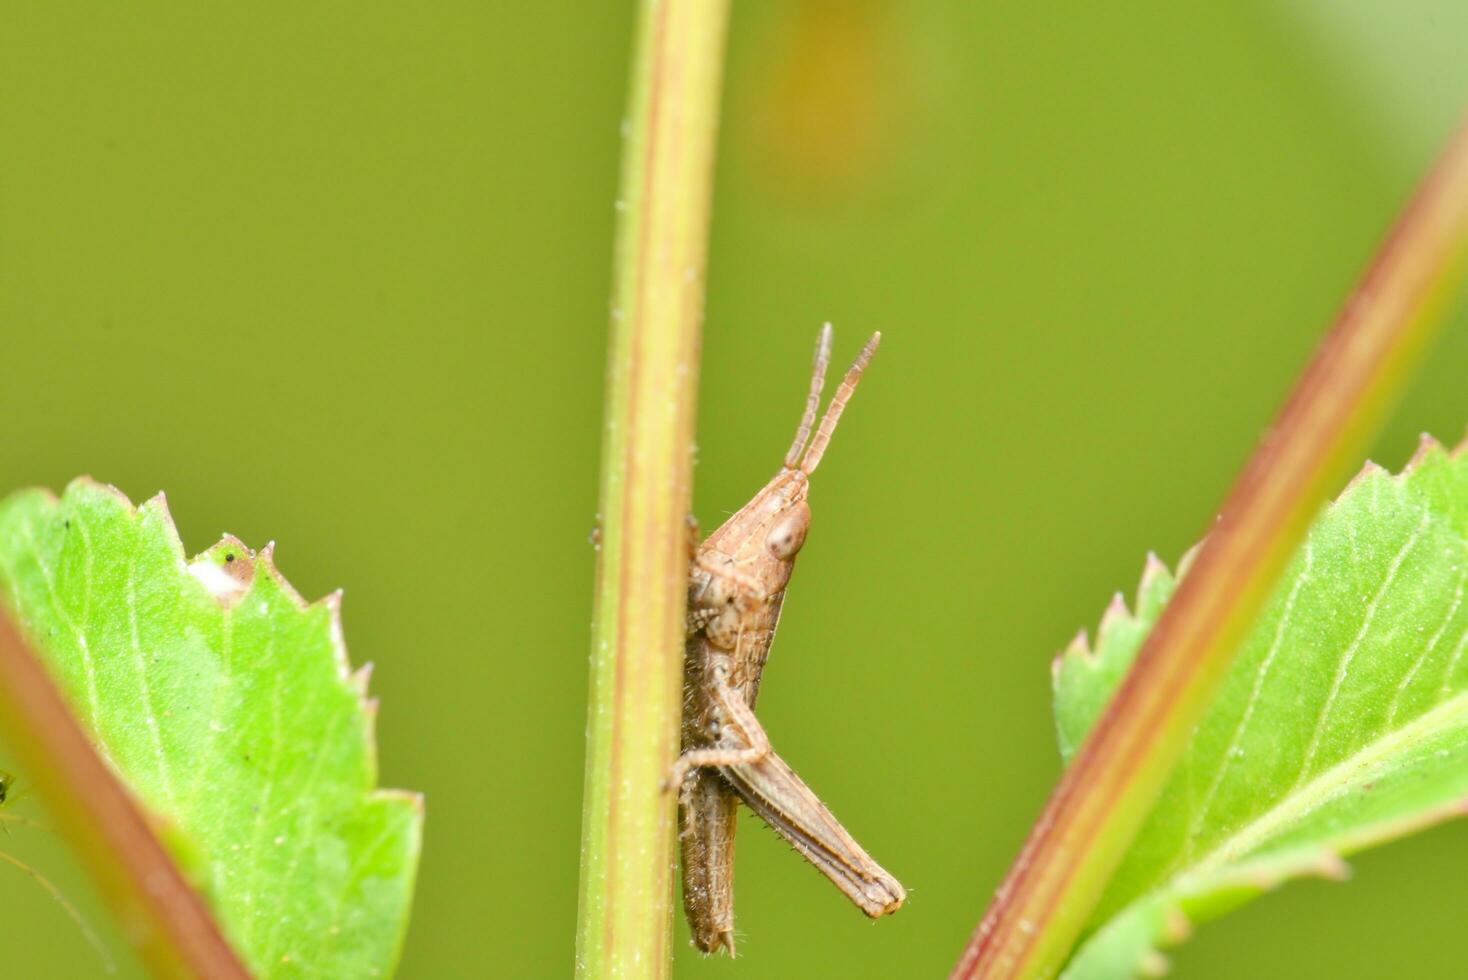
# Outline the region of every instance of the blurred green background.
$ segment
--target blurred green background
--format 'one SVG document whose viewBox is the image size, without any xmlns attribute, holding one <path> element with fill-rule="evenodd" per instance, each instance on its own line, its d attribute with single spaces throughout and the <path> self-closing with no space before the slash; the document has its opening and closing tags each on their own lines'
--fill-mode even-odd
<svg viewBox="0 0 1468 980">
<path fill-rule="evenodd" d="M 1147 548 L 1171 561 L 1196 538 L 1299 367 L 1468 97 L 1468 7 L 1457 0 L 1079 4 L 750 0 L 735 4 L 710 262 L 695 508 L 710 529 L 777 467 L 800 407 L 811 341 L 821 320 L 835 321 L 840 362 L 875 328 L 886 340 L 814 486 L 815 519 L 769 669 L 760 712 L 777 745 L 912 896 L 898 917 L 871 924 L 752 818 L 743 818 L 738 868 L 740 961 L 698 960 L 678 923 L 679 976 L 935 976 L 952 963 L 1058 772 L 1047 691 L 1050 657 L 1120 589 L 1132 592 Z M 92 474 L 139 500 L 163 488 L 191 552 L 232 531 L 256 547 L 276 539 L 280 566 L 308 598 L 342 585 L 352 658 L 376 663 L 382 782 L 427 792 L 427 841 L 402 976 L 562 976 L 572 967 L 599 432 L 616 172 L 632 16 L 630 4 L 34 4 L 3 0 L 0 52 L 0 489 Z M 1295 884 L 1202 931 L 1175 955 L 1180 977 L 1441 975 L 1461 971 L 1468 825 L 1455 824 L 1359 859 L 1353 885 Z M 25 876 L 0 866 L 1 970 L 12 976 L 89 976 L 99 963 L 57 906 Z M 1468 421 L 1468 318 L 1456 321 L 1372 454 L 1395 469 L 1424 429 L 1455 441 Z M 19 828 L 0 844 L 56 880 L 137 972 L 61 843 Z"/>
</svg>

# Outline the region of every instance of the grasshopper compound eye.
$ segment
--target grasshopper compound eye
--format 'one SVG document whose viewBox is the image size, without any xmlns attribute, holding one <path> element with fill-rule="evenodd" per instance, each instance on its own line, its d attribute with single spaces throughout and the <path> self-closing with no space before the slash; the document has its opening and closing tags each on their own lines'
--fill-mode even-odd
<svg viewBox="0 0 1468 980">
<path fill-rule="evenodd" d="M 806 502 L 802 501 L 775 524 L 766 537 L 765 546 L 775 558 L 785 561 L 793 558 L 804 544 L 810 520 L 810 509 Z"/>
</svg>

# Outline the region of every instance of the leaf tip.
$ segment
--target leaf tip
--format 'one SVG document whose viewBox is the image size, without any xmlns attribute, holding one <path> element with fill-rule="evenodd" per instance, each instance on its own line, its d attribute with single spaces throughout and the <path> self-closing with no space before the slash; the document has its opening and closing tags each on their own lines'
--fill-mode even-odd
<svg viewBox="0 0 1468 980">
<path fill-rule="evenodd" d="M 348 684 L 359 697 L 365 700 L 367 697 L 370 680 L 374 667 L 373 662 L 367 662 L 350 674 Z"/>
<path fill-rule="evenodd" d="M 254 579 L 256 564 L 256 555 L 234 535 L 224 534 L 219 541 L 187 564 L 187 572 L 224 608 L 232 607 L 249 591 Z"/>
<path fill-rule="evenodd" d="M 75 478 L 68 483 L 63 492 L 61 501 L 89 500 L 95 502 L 104 500 L 128 515 L 136 514 L 138 510 L 128 496 L 116 486 L 99 480 L 89 475 L 84 475 Z M 58 503 L 58 498 L 48 490 L 44 494 L 49 503 Z"/>
<path fill-rule="evenodd" d="M 1169 945 L 1177 945 L 1188 939 L 1192 933 L 1192 924 L 1182 909 L 1174 905 L 1165 910 L 1159 936 L 1162 942 Z"/>
<path fill-rule="evenodd" d="M 1149 551 L 1144 562 L 1144 568 L 1138 583 L 1134 605 L 1136 619 L 1152 620 L 1158 613 L 1158 609 L 1170 594 L 1173 577 L 1167 565 L 1153 552 Z"/>
<path fill-rule="evenodd" d="M 351 687 L 354 683 L 354 674 L 347 649 L 342 621 L 342 605 L 345 591 L 339 587 L 317 601 L 327 611 L 331 641 L 338 676 Z M 362 680 L 363 689 L 358 695 L 364 695 L 366 680 L 371 674 L 371 664 L 367 663 L 361 670 L 356 672 L 365 674 Z"/>
<path fill-rule="evenodd" d="M 1380 475 L 1389 475 L 1382 466 L 1368 459 L 1357 473 L 1351 478 L 1343 489 L 1342 494 L 1353 489 L 1370 478 Z"/>
<path fill-rule="evenodd" d="M 1150 980 L 1168 975 L 1170 968 L 1170 961 L 1166 956 L 1154 949 L 1149 949 L 1140 956 L 1137 965 L 1137 975 Z"/>
<path fill-rule="evenodd" d="M 1116 624 L 1126 622 L 1132 617 L 1121 591 L 1116 591 L 1104 611 L 1098 627 L 1098 646 L 1101 641 L 1100 638 L 1105 636 Z"/>
<path fill-rule="evenodd" d="M 67 483 L 63 491 L 63 495 L 76 492 L 101 491 L 111 489 L 115 491 L 115 487 L 98 480 L 89 474 L 83 474 L 73 478 Z M 47 489 L 46 493 L 55 499 L 55 495 Z"/>
<path fill-rule="evenodd" d="M 1440 442 L 1430 434 L 1424 432 L 1419 435 L 1418 446 L 1404 468 L 1403 473 L 1412 472 L 1433 457 L 1444 453 L 1444 448 Z"/>
<path fill-rule="evenodd" d="M 426 802 L 424 794 L 415 791 L 391 788 L 374 790 L 373 796 L 379 799 L 398 801 L 406 805 L 412 810 L 415 817 L 421 820 L 426 813 Z"/>
<path fill-rule="evenodd" d="M 325 610 L 331 621 L 333 634 L 333 641 L 344 650 L 345 646 L 344 637 L 341 633 L 340 619 L 341 615 L 344 595 L 343 589 L 337 588 L 310 604 L 311 608 L 319 607 Z"/>
<path fill-rule="evenodd" d="M 1321 854 L 1318 864 L 1312 870 L 1320 877 L 1327 880 L 1340 882 L 1348 880 L 1351 876 L 1351 867 L 1336 851 L 1326 851 Z"/>
<path fill-rule="evenodd" d="M 1052 680 L 1058 681 L 1060 675 L 1067 661 L 1076 661 L 1088 664 L 1094 662 L 1094 655 L 1090 646 L 1086 630 L 1082 628 L 1075 635 L 1067 646 L 1053 657 L 1051 664 Z"/>
<path fill-rule="evenodd" d="M 280 570 L 276 560 L 276 541 L 270 540 L 262 547 L 255 561 L 298 609 L 307 609 L 311 606 Z"/>
<path fill-rule="evenodd" d="M 1198 555 L 1208 540 L 1207 536 L 1186 550 L 1179 559 L 1176 568 L 1176 579 L 1180 581 L 1184 577 L 1195 561 Z"/>
</svg>

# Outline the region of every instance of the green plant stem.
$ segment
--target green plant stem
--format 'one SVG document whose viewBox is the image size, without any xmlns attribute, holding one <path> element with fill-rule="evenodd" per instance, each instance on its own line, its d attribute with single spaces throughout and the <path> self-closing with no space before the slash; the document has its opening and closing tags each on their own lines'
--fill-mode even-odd
<svg viewBox="0 0 1468 980">
<path fill-rule="evenodd" d="M 1041 977 L 1054 975 L 1063 964 L 1235 655 L 1238 643 L 1272 590 L 1320 505 L 1339 484 L 1404 384 L 1406 375 L 1440 324 L 1448 298 L 1468 265 L 1468 129 L 1464 126 L 1412 201 L 1303 374 L 1288 402 L 1231 491 L 1213 530 L 1117 692 L 1063 776 L 955 968 L 952 977 Z"/>
<path fill-rule="evenodd" d="M 123 931 L 157 975 L 247 980 L 248 975 L 197 893 L 191 888 L 153 832 L 138 805 L 100 757 L 9 617 L 0 611 L 0 725 L 25 764 L 58 827 L 75 848 L 115 912 Z"/>
<path fill-rule="evenodd" d="M 601 486 L 600 540 L 594 616 L 576 968 L 579 977 L 664 976 L 670 965 L 674 798 L 661 787 L 678 748 L 686 588 L 689 554 L 692 452 L 704 273 L 727 4 L 724 0 L 643 0 L 633 58 L 619 201 Z"/>
</svg>

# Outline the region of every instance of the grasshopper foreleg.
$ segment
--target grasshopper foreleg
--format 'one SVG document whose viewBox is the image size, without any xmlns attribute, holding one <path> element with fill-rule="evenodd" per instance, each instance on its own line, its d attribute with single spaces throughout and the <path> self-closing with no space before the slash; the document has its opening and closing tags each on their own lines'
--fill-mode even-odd
<svg viewBox="0 0 1468 980">
<path fill-rule="evenodd" d="M 684 752 L 673 765 L 665 785 L 669 790 L 679 791 L 692 770 L 707 767 L 724 767 L 756 763 L 770 752 L 770 745 L 767 735 L 740 693 L 728 683 L 728 667 L 721 663 L 713 667 L 713 683 L 709 690 L 715 707 L 710 734 L 713 738 L 712 744 Z"/>
</svg>

